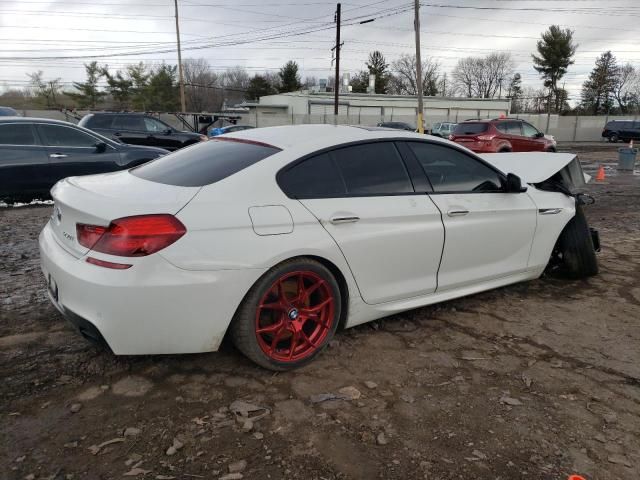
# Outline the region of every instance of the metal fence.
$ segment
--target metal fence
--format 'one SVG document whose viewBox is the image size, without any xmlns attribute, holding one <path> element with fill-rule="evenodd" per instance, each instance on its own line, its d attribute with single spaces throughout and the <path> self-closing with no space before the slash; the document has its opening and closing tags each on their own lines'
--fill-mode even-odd
<svg viewBox="0 0 640 480">
<path fill-rule="evenodd" d="M 530 123 L 540 130 L 552 135 L 559 141 L 571 142 L 602 141 L 601 133 L 608 120 L 638 120 L 638 116 L 564 116 L 540 114 L 511 114 L 511 118 L 520 118 Z M 389 121 L 404 122 L 415 125 L 415 115 L 380 115 L 346 114 L 335 116 L 329 113 L 323 114 L 307 114 L 303 115 L 265 112 L 255 112 L 239 114 L 241 118 L 237 123 L 258 127 L 303 124 L 375 125 L 380 122 Z M 425 117 L 425 125 L 429 130 L 436 122 L 448 122 L 463 121 L 473 116 L 464 116 L 457 112 L 444 110 L 442 114 L 427 113 Z M 73 118 L 57 110 L 28 110 L 21 113 L 27 116 L 46 118 L 51 118 L 76 122 Z M 179 129 L 184 128 L 172 114 L 160 114 L 160 119 Z M 491 114 L 486 112 L 487 118 L 492 118 Z"/>
</svg>

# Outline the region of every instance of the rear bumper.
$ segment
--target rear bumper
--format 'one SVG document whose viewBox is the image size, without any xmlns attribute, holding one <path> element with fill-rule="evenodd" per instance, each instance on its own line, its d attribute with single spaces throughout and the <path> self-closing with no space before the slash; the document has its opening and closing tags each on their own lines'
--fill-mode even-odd
<svg viewBox="0 0 640 480">
<path fill-rule="evenodd" d="M 238 306 L 247 291 L 264 270 L 254 269 L 210 271 L 189 271 L 177 268 L 157 254 L 133 259 L 134 266 L 126 270 L 113 270 L 86 263 L 85 257 L 75 258 L 58 244 L 48 223 L 40 234 L 39 243 L 42 269 L 46 279 L 53 279 L 49 295 L 56 308 L 71 322 L 82 335 L 97 343 L 106 345 L 117 355 L 192 353 L 218 350 L 217 349 Z M 113 257 L 103 256 L 103 260 L 116 261 Z"/>
</svg>

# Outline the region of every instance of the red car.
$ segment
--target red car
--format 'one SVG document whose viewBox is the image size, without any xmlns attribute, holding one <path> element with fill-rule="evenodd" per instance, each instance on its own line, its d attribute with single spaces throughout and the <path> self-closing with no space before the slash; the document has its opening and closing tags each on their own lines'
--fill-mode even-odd
<svg viewBox="0 0 640 480">
<path fill-rule="evenodd" d="M 556 142 L 551 136 L 547 136 L 528 123 L 518 119 L 501 118 L 490 120 L 470 120 L 458 124 L 449 139 L 478 153 L 524 152 L 533 151 L 539 151 L 556 152 Z"/>
</svg>

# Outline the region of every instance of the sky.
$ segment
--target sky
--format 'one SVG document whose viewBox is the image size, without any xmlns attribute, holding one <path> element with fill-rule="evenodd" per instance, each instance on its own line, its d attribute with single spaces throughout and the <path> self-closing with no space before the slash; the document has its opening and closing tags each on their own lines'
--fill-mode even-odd
<svg viewBox="0 0 640 480">
<path fill-rule="evenodd" d="M 428 56 L 439 63 L 443 72 L 450 73 L 459 58 L 484 55 L 493 51 L 510 52 L 525 86 L 540 87 L 542 83 L 532 66 L 531 57 L 541 33 L 552 23 L 575 31 L 574 38 L 579 45 L 574 64 L 564 79 L 572 104 L 579 96 L 580 88 L 600 53 L 610 49 L 622 64 L 628 62 L 640 68 L 640 3 L 635 0 L 421 0 L 421 44 L 423 58 Z M 66 88 L 85 77 L 83 64 L 95 60 L 108 65 L 112 71 L 138 61 L 177 63 L 174 0 L 0 0 L 0 89 L 25 87 L 28 82 L 27 73 L 42 70 L 46 79 L 61 78 Z M 332 73 L 332 47 L 335 42 L 334 3 L 320 0 L 178 0 L 183 58 L 204 58 L 218 72 L 233 66 L 243 66 L 251 73 L 277 71 L 287 60 L 295 60 L 300 66 L 303 80 L 306 76 L 325 78 Z M 389 63 L 404 53 L 414 54 L 413 0 L 347 0 L 342 2 L 342 36 L 341 71 L 354 74 L 363 69 L 370 51 L 381 50 Z"/>
</svg>

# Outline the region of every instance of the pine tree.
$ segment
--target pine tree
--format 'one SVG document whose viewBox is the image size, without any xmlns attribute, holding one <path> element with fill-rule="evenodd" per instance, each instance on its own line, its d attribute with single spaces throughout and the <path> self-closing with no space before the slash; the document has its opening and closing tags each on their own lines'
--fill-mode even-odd
<svg viewBox="0 0 640 480">
<path fill-rule="evenodd" d="M 613 105 L 614 92 L 617 84 L 620 72 L 615 56 L 609 50 L 601 55 L 596 61 L 595 66 L 588 78 L 584 83 L 582 89 L 582 107 L 589 110 L 595 115 L 608 112 Z"/>
<path fill-rule="evenodd" d="M 370 53 L 368 62 L 366 63 L 369 73 L 375 75 L 375 94 L 386 94 L 389 81 L 388 65 L 384 57 L 381 52 L 376 50 Z M 367 80 L 367 86 L 368 84 L 368 78 Z"/>
<path fill-rule="evenodd" d="M 85 65 L 85 67 L 87 78 L 86 82 L 73 82 L 73 85 L 80 93 L 72 92 L 68 92 L 67 94 L 78 102 L 79 107 L 86 108 L 95 109 L 100 99 L 106 95 L 106 93 L 99 90 L 98 83 L 104 74 L 103 69 L 98 65 L 97 60 Z"/>
<path fill-rule="evenodd" d="M 260 97 L 273 94 L 277 92 L 277 90 L 271 83 L 268 79 L 261 75 L 256 75 L 250 80 L 246 95 L 249 100 L 258 100 Z"/>
<path fill-rule="evenodd" d="M 294 61 L 289 61 L 279 70 L 280 84 L 280 93 L 291 92 L 296 91 L 301 89 L 302 85 L 301 84 L 298 64 Z"/>
<path fill-rule="evenodd" d="M 510 82 L 508 90 L 508 97 L 511 101 L 511 113 L 518 113 L 520 110 L 519 100 L 522 95 L 521 76 L 519 73 L 515 73 Z"/>
<path fill-rule="evenodd" d="M 573 31 L 569 29 L 564 30 L 556 25 L 551 25 L 547 31 L 542 34 L 541 39 L 537 43 L 537 55 L 532 54 L 534 67 L 540 74 L 544 82 L 545 87 L 550 89 L 555 99 L 556 112 L 560 107 L 561 103 L 558 97 L 558 82 L 566 74 L 568 67 L 574 63 L 572 59 L 575 54 L 578 45 L 573 43 Z"/>
</svg>

